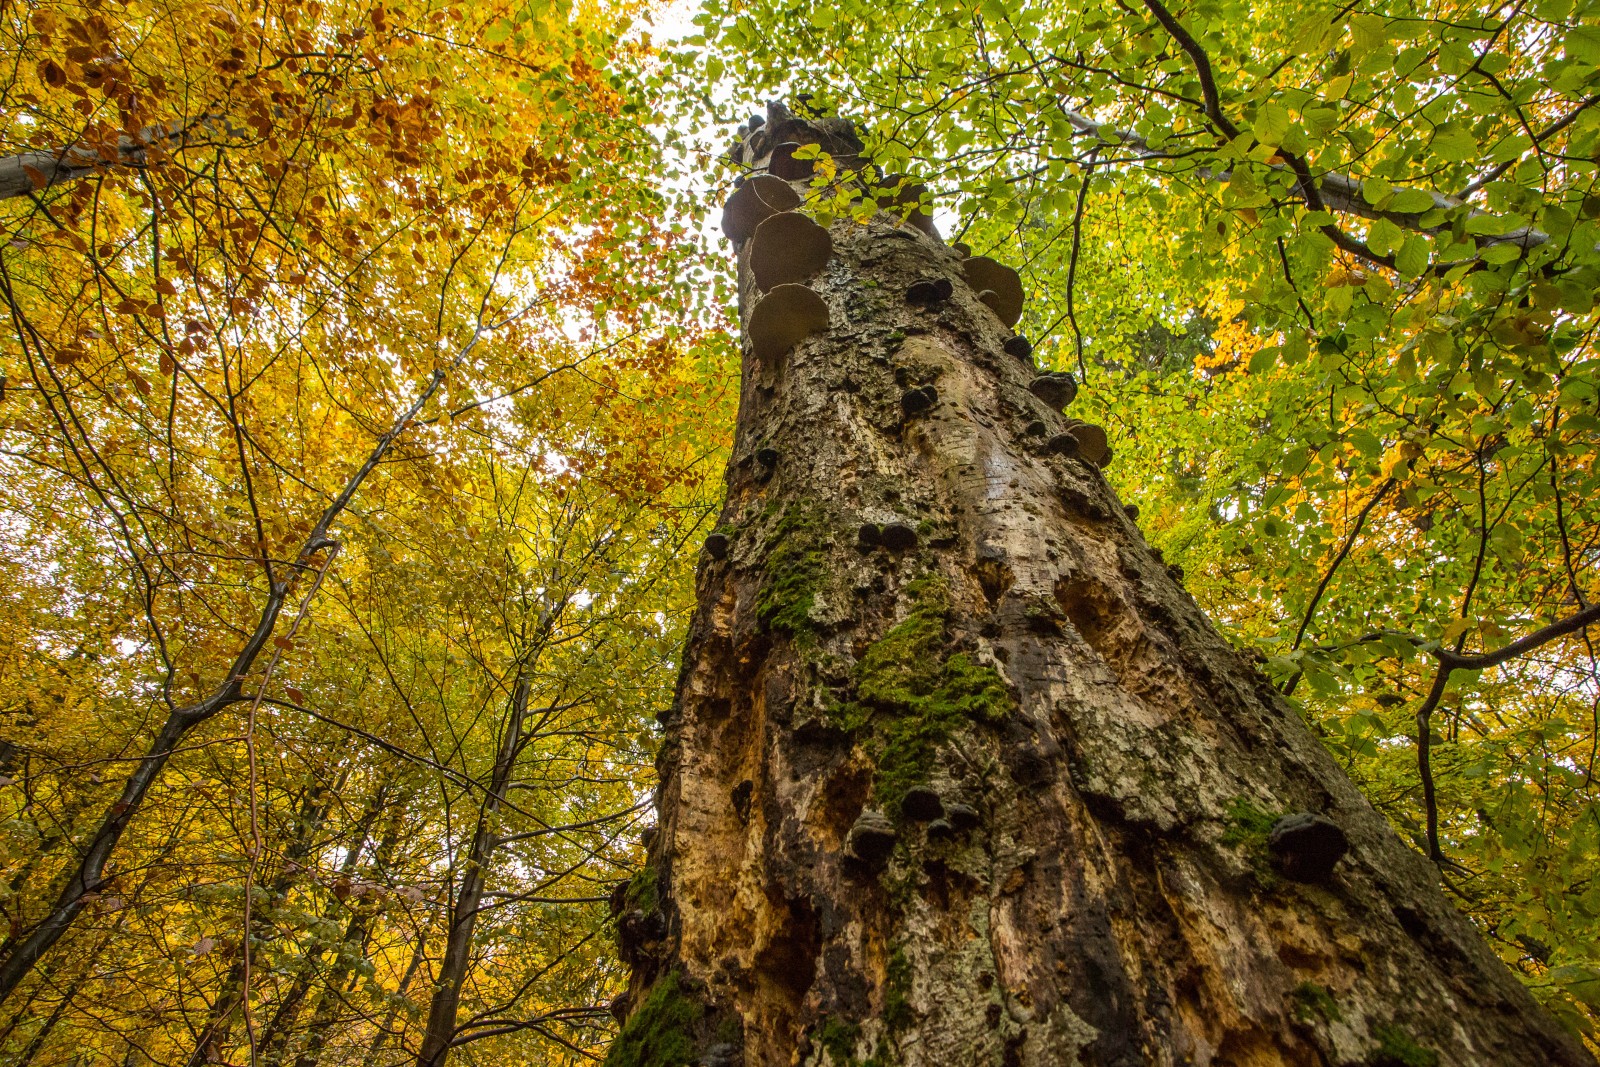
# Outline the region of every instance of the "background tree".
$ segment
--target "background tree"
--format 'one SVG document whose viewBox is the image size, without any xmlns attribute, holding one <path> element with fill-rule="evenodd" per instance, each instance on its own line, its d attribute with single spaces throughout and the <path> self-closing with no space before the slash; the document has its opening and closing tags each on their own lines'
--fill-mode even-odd
<svg viewBox="0 0 1600 1067">
<path fill-rule="evenodd" d="M 469 963 L 517 943 L 517 965 L 474 969 L 451 1040 L 556 1061 L 583 1058 L 607 1033 L 587 1023 L 612 994 L 598 904 L 635 846 L 625 835 L 646 768 L 641 739 L 673 670 L 675 546 L 705 517 L 702 464 L 719 453 L 720 351 L 684 319 L 699 297 L 642 300 L 654 280 L 695 255 L 653 184 L 659 142 L 641 129 L 648 49 L 625 33 L 627 7 L 306 5 L 268 11 L 214 5 L 36 5 L 0 15 L 15 64 L 0 90 L 0 282 L 11 326 L 0 409 L 7 585 L 0 597 L 0 734 L 4 739 L 4 1042 L 7 1061 L 390 1063 L 416 1060 L 466 855 L 493 754 L 489 725 L 505 669 L 500 596 L 535 579 L 531 552 L 566 514 L 566 558 L 595 564 L 558 577 L 561 597 L 594 597 L 559 636 L 574 704 L 534 736 L 492 833 L 528 836 L 500 846 L 494 906 Z M 609 685 L 593 685 L 578 649 L 625 648 Z M 519 457 L 518 493 L 505 501 L 495 470 Z"/>
</svg>

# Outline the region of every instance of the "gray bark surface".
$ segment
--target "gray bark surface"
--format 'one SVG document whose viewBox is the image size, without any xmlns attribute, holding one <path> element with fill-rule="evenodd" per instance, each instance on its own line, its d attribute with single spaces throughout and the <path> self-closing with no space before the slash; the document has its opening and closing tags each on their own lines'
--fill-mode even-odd
<svg viewBox="0 0 1600 1067">
<path fill-rule="evenodd" d="M 1224 640 L 1141 536 L 1097 466 L 1045 447 L 1068 423 L 1030 392 L 1031 366 L 1001 350 L 1011 333 L 964 281 L 960 255 L 933 236 L 884 216 L 833 223 L 834 258 L 810 284 L 827 302 L 831 326 L 764 364 L 745 347 L 740 411 L 717 552 L 701 556 L 696 614 L 659 764 L 660 831 L 650 839 L 650 894 L 630 890 L 658 919 L 623 948 L 635 969 L 611 1063 L 1006 1065 L 1580 1065 L 1595 1061 L 1539 1007 L 1440 892 L 1435 872 L 1362 797 L 1282 696 Z M 1322 816 L 1344 832 L 1350 849 L 1324 878 L 1271 848 L 1266 828 L 1292 812 Z M 877 864 L 852 857 L 851 828 L 874 810 L 894 827 L 893 849 Z M 944 826 L 899 810 L 908 783 L 932 788 L 947 814 Z M 916 544 L 896 551 L 860 542 L 862 526 L 915 530 Z M 907 303 L 912 283 L 943 277 L 952 287 L 947 302 Z M 784 137 L 781 111 L 746 146 L 747 158 Z M 741 248 L 741 311 L 746 323 L 758 300 Z M 932 385 L 934 404 L 909 416 L 902 394 Z M 960 830 L 957 803 L 975 810 L 976 826 Z"/>
</svg>

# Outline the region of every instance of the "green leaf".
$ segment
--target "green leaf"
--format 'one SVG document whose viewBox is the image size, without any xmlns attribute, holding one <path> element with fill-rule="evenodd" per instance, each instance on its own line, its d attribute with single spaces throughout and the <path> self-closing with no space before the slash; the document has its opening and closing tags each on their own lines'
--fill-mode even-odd
<svg viewBox="0 0 1600 1067">
<path fill-rule="evenodd" d="M 1431 241 L 1425 236 L 1412 234 L 1406 237 L 1395 256 L 1396 268 L 1403 274 L 1409 277 L 1417 277 L 1426 270 L 1430 262 Z"/>
<path fill-rule="evenodd" d="M 1387 219 L 1379 219 L 1370 226 L 1368 233 L 1367 244 L 1377 255 L 1387 255 L 1395 249 L 1403 239 L 1403 233 L 1396 224 Z"/>
<path fill-rule="evenodd" d="M 1257 140 L 1263 144 L 1271 146 L 1279 146 L 1289 129 L 1290 117 L 1287 109 L 1278 104 L 1268 103 L 1261 106 L 1252 130 Z"/>
<path fill-rule="evenodd" d="M 1435 205 L 1434 197 L 1428 191 L 1412 188 L 1403 188 L 1395 191 L 1385 206 L 1387 210 L 1403 213 L 1420 213 L 1432 209 Z"/>
<path fill-rule="evenodd" d="M 1434 137 L 1431 147 L 1433 151 L 1442 158 L 1451 162 L 1464 162 L 1476 158 L 1479 153 L 1479 145 L 1475 138 L 1464 129 L 1455 128 L 1442 131 Z"/>
</svg>

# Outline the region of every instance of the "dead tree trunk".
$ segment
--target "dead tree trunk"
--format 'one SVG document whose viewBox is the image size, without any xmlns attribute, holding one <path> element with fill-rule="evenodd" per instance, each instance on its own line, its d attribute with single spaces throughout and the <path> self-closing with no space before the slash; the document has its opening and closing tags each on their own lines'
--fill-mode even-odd
<svg viewBox="0 0 1600 1067">
<path fill-rule="evenodd" d="M 1249 1065 L 1593 1064 L 1579 1044 L 1545 1015 L 1437 889 L 1435 871 L 1364 800 L 1281 696 L 1223 640 L 1150 547 L 1099 471 L 1102 439 L 1061 414 L 1073 388 L 1064 376 L 1038 376 L 1015 322 L 1014 277 L 890 216 L 834 223 L 820 260 L 803 223 L 781 214 L 807 185 L 754 176 L 737 191 L 724 222 L 736 244 L 745 333 L 741 406 L 724 512 L 701 563 L 697 610 L 659 764 L 661 829 L 651 840 L 651 868 L 629 887 L 621 932 L 634 975 L 612 1064 Z M 855 149 L 846 130 L 774 110 L 739 146 L 751 172 L 802 177 L 793 146 L 819 142 L 838 159 Z"/>
</svg>

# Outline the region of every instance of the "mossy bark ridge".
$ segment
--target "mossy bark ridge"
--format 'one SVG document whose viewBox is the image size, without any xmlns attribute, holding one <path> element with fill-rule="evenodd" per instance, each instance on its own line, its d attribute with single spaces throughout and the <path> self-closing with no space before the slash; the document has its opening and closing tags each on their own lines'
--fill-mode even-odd
<svg viewBox="0 0 1600 1067">
<path fill-rule="evenodd" d="M 1593 1064 L 1579 1044 L 1546 1016 L 1437 889 L 1435 873 L 1363 799 L 1284 700 L 1220 636 L 1148 546 L 1092 460 L 1049 444 L 1070 422 L 1029 388 L 1035 374 L 1010 330 L 969 284 L 958 250 L 883 213 L 868 222 L 832 224 L 833 258 L 809 284 L 829 305 L 831 325 L 770 361 L 745 354 L 741 406 L 717 551 L 701 558 L 696 617 L 659 761 L 661 830 L 650 841 L 659 934 L 631 951 L 634 973 L 619 1063 L 964 1065 L 1327 1064 Z M 799 119 L 777 106 L 740 144 L 742 162 L 758 171 L 775 143 L 819 143 L 841 157 L 859 148 L 840 122 Z M 741 249 L 741 310 L 747 322 L 759 297 Z M 950 298 L 908 302 L 907 289 L 942 277 Z"/>
</svg>

